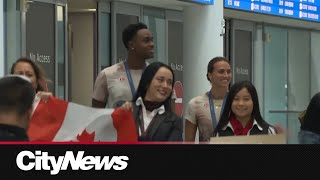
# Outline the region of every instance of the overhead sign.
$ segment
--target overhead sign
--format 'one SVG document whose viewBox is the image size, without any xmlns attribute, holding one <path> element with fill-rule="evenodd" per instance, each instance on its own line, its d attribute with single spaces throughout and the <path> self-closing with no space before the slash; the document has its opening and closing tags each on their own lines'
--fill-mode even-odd
<svg viewBox="0 0 320 180">
<path fill-rule="evenodd" d="M 214 0 L 179 0 L 182 1 L 194 3 L 201 4 L 209 5 L 213 5 L 214 4 Z"/>
<path fill-rule="evenodd" d="M 319 18 L 320 10 L 320 0 L 224 0 L 224 7 L 229 8 L 243 10 L 247 11 L 260 13 L 288 17 L 298 19 L 313 21 L 320 22 Z"/>
<path fill-rule="evenodd" d="M 203 4 L 207 4 L 212 5 L 214 4 L 214 0 L 193 0 L 191 1 Z"/>
</svg>

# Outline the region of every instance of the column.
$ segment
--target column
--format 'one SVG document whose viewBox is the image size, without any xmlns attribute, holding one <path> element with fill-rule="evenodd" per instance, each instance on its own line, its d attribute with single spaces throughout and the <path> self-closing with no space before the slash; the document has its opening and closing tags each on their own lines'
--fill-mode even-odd
<svg viewBox="0 0 320 180">
<path fill-rule="evenodd" d="M 1 0 L 0 3 L 0 77 L 4 76 L 5 69 L 4 58 L 4 40 L 5 42 L 4 37 L 4 17 L 3 4 L 4 4 L 3 0 Z"/>
<path fill-rule="evenodd" d="M 223 1 L 218 0 L 212 5 L 192 5 L 184 8 L 183 13 L 183 83 L 183 105 L 185 109 L 190 99 L 207 91 L 211 88 L 210 83 L 206 77 L 208 61 L 217 56 L 223 56 L 223 35 L 221 35 L 223 27 L 222 23 L 223 19 Z"/>
</svg>

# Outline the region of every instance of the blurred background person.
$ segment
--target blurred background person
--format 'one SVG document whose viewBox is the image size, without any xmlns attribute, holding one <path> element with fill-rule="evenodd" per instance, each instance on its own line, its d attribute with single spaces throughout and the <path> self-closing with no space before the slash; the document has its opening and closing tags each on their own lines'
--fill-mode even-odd
<svg viewBox="0 0 320 180">
<path fill-rule="evenodd" d="M 299 119 L 300 119 L 301 124 L 300 131 L 298 135 L 298 139 L 300 144 L 320 144 L 320 113 L 320 93 L 318 93 L 314 95 L 310 101 L 308 106 L 305 112 L 302 112 L 302 113 Z"/>
<path fill-rule="evenodd" d="M 32 106 L 35 95 L 35 92 L 32 85 L 30 80 L 23 76 L 10 75 L 0 79 L 0 141 L 29 141 L 27 130 L 29 126 L 29 122 L 32 112 Z"/>
<path fill-rule="evenodd" d="M 199 141 L 209 141 L 212 134 L 220 118 L 220 115 L 223 109 L 231 80 L 232 76 L 230 62 L 226 58 L 222 57 L 215 57 L 208 63 L 207 70 L 207 78 L 211 85 L 211 89 L 207 92 L 193 98 L 189 102 L 186 109 L 184 117 L 185 117 L 185 141 L 195 141 L 196 133 L 197 129 L 199 129 Z"/>
<path fill-rule="evenodd" d="M 33 104 L 33 109 L 32 113 L 33 113 L 37 106 L 40 100 L 44 100 L 45 103 L 50 96 L 54 96 L 53 95 L 48 89 L 47 83 L 51 81 L 46 78 L 44 70 L 42 69 L 40 65 L 30 59 L 25 57 L 20 57 L 22 58 L 17 59 L 15 63 L 11 66 L 11 69 L 10 74 L 21 75 L 25 76 L 29 79 L 30 79 L 33 89 L 36 95 L 35 96 Z"/>
<path fill-rule="evenodd" d="M 11 66 L 11 70 L 10 72 L 11 74 L 22 75 L 27 77 L 31 80 L 32 86 L 36 94 L 36 97 L 46 100 L 48 97 L 53 95 L 48 89 L 47 83 L 51 81 L 46 78 L 45 73 L 41 67 L 36 63 L 30 59 L 23 57 L 16 60 L 16 62 Z"/>
</svg>

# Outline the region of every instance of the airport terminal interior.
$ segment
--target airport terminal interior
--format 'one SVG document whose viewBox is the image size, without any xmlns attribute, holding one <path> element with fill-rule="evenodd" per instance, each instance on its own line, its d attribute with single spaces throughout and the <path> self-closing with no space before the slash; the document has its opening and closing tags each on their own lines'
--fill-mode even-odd
<svg viewBox="0 0 320 180">
<path fill-rule="evenodd" d="M 202 1 L 184 0 L 4 0 L 3 23 L 4 40 L 3 49 L 3 74 L 9 73 L 12 63 L 22 55 L 41 63 L 51 81 L 49 88 L 57 97 L 80 104 L 90 106 L 95 79 L 101 70 L 125 59 L 127 55 L 126 50 L 122 43 L 121 34 L 124 27 L 131 23 L 142 22 L 148 26 L 154 37 L 155 56 L 147 62 L 160 61 L 166 63 L 173 69 L 176 77 L 175 90 L 177 94 L 176 107 L 178 115 L 183 116 L 183 110 L 191 98 L 209 90 L 210 84 L 206 78 L 207 64 L 213 57 L 223 56 L 230 60 L 232 65 L 232 83 L 243 80 L 251 80 L 257 88 L 262 116 L 268 123 L 277 124 L 286 129 L 287 143 L 294 144 L 298 142 L 297 137 L 300 127 L 298 116 L 307 106 L 312 96 L 320 90 L 320 53 L 320 36 L 319 11 L 320 6 L 319 1 L 304 1 L 305 4 L 292 0 L 273 5 L 274 0 L 265 2 L 242 0 L 206 0 Z"/>
</svg>

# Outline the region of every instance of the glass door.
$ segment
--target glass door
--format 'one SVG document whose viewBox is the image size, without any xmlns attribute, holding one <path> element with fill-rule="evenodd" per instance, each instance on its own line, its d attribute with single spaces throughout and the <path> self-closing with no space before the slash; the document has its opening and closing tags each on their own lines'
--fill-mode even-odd
<svg viewBox="0 0 320 180">
<path fill-rule="evenodd" d="M 128 25 L 132 23 L 136 23 L 140 21 L 141 21 L 141 10 L 139 5 L 115 1 L 114 1 L 112 2 L 111 3 L 111 25 L 112 29 L 111 30 L 111 40 L 112 44 L 111 48 L 112 60 L 111 59 L 112 64 L 114 64 L 122 61 L 126 59 L 127 57 L 127 51 L 122 41 L 122 32 L 124 28 Z"/>
<path fill-rule="evenodd" d="M 153 62 L 158 61 L 166 63 L 168 62 L 166 54 L 166 28 L 165 11 L 164 9 L 160 9 L 151 7 L 143 7 L 143 18 L 144 22 L 148 27 L 148 29 L 152 32 L 154 44 L 154 49 L 155 49 L 153 58 L 148 60 L 148 62 Z"/>
<path fill-rule="evenodd" d="M 50 0 L 37 0 L 33 1 L 27 1 L 24 5 L 22 16 L 22 55 L 27 57 L 37 62 L 44 70 L 50 82 L 48 84 L 49 91 L 59 98 L 66 99 L 67 97 L 67 89 L 66 82 L 67 78 L 66 74 L 67 70 L 65 62 L 67 58 L 66 42 L 66 0 L 60 0 L 56 1 Z"/>
<path fill-rule="evenodd" d="M 263 38 L 264 40 L 264 108 L 265 106 L 264 116 L 263 116 L 268 123 L 273 124 L 278 124 L 286 129 L 288 128 L 287 121 L 287 117 L 288 103 L 287 105 L 288 97 L 287 95 L 288 91 L 288 86 L 287 82 L 288 76 L 288 66 L 287 68 L 288 60 L 287 47 L 288 38 L 288 34 L 286 29 L 278 27 L 264 26 Z"/>
</svg>

